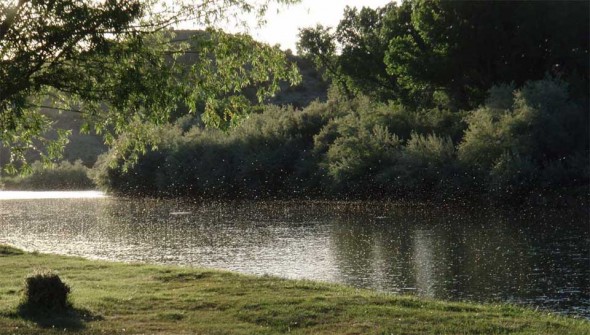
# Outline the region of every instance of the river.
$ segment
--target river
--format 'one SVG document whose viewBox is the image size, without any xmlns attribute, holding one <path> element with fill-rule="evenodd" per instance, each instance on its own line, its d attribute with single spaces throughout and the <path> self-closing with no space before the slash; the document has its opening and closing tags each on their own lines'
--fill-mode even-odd
<svg viewBox="0 0 590 335">
<path fill-rule="evenodd" d="M 203 203 L 180 200 L 135 200 L 105 197 L 99 193 L 44 193 L 0 193 L 0 241 L 27 250 L 81 256 L 94 259 L 207 267 L 252 274 L 343 283 L 355 287 L 441 299 L 515 303 L 590 319 L 590 237 L 588 211 L 529 208 L 516 210 L 436 205 L 363 202 L 291 202 L 287 201 Z"/>
</svg>

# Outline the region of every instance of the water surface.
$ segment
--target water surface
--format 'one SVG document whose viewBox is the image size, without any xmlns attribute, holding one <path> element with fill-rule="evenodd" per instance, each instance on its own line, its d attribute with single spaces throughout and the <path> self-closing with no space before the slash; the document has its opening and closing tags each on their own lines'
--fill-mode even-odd
<svg viewBox="0 0 590 335">
<path fill-rule="evenodd" d="M 210 267 L 260 275 L 265 274 L 342 283 L 358 287 L 444 299 L 525 304 L 562 313 L 590 317 L 590 273 L 588 212 L 578 210 L 544 210 L 536 209 L 504 211 L 493 209 L 380 203 L 282 202 L 193 203 L 176 200 L 133 200 L 97 197 L 76 199 L 17 199 L 0 201 L 0 241 L 25 249 L 99 259 Z"/>
<path fill-rule="evenodd" d="M 0 191 L 0 200 L 14 200 L 37 199 L 71 199 L 94 198 L 103 198 L 107 196 L 103 192 L 90 190 L 91 191 Z"/>
</svg>

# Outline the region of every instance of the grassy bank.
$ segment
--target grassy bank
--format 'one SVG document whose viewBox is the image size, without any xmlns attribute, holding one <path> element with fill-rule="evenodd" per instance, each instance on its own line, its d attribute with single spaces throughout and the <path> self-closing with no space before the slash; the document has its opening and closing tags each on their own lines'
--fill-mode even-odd
<svg viewBox="0 0 590 335">
<path fill-rule="evenodd" d="M 8 247 L 0 247 L 0 334 L 50 334 L 68 331 L 89 334 L 99 333 L 116 334 L 274 334 L 290 332 L 296 334 L 547 334 L 590 334 L 590 323 L 586 321 L 548 315 L 511 306 L 496 306 L 432 301 L 408 297 L 402 297 L 322 283 L 284 280 L 270 277 L 255 277 L 201 269 L 102 262 L 62 256 L 27 253 Z M 75 309 L 58 315 L 29 314 L 19 311 L 24 277 L 38 268 L 50 268 L 59 272 L 61 277 L 72 287 L 71 300 Z"/>
</svg>

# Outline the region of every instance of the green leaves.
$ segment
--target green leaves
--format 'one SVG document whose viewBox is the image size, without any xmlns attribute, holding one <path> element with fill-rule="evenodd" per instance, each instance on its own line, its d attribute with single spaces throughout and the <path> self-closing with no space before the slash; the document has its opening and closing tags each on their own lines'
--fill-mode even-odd
<svg viewBox="0 0 590 335">
<path fill-rule="evenodd" d="M 200 104 L 204 105 L 204 114 L 203 119 L 206 124 L 223 129 L 227 129 L 238 120 L 248 114 L 254 104 L 263 102 L 274 95 L 278 90 L 280 81 L 288 81 L 292 86 L 301 80 L 300 75 L 294 65 L 288 63 L 284 53 L 277 47 L 273 47 L 256 42 L 250 36 L 239 34 L 235 35 L 227 34 L 219 30 L 209 30 L 204 34 L 195 35 L 191 44 L 191 50 L 200 61 L 196 62 L 192 67 L 187 78 L 189 85 L 189 95 L 187 99 L 188 104 L 194 108 Z M 244 93 L 249 90 L 254 92 L 248 100 Z"/>
<path fill-rule="evenodd" d="M 529 82 L 521 88 L 513 91 L 512 104 L 508 109 L 502 108 L 507 104 L 505 100 L 506 92 L 512 88 L 506 85 L 491 90 L 492 94 L 487 105 L 471 113 L 467 119 L 468 127 L 458 151 L 458 157 L 461 163 L 474 170 L 479 175 L 490 180 L 490 186 L 514 190 L 520 187 L 531 187 L 535 185 L 542 185 L 546 187 L 561 187 L 586 183 L 589 177 L 587 171 L 579 170 L 581 156 L 585 162 L 588 167 L 588 146 L 589 140 L 588 117 L 583 108 L 570 100 L 565 82 L 549 79 Z M 516 181 L 523 184 L 517 185 Z"/>
<path fill-rule="evenodd" d="M 485 100 L 487 90 L 495 84 L 513 82 L 519 87 L 529 80 L 540 80 L 548 73 L 576 84 L 575 93 L 585 97 L 588 91 L 588 66 L 589 40 L 587 36 L 590 24 L 588 3 L 577 2 L 559 3 L 552 2 L 438 1 L 403 1 L 399 6 L 393 3 L 382 8 L 357 10 L 348 8 L 335 31 L 322 27 L 301 30 L 299 44 L 301 53 L 310 57 L 339 86 L 347 93 L 361 93 L 383 102 L 393 100 L 415 109 L 441 107 L 457 110 L 468 110 L 476 108 Z M 447 101 L 441 105 L 440 95 L 448 97 Z"/>
<path fill-rule="evenodd" d="M 127 1 L 113 0 L 93 2 L 66 0 L 22 1 L 0 5 L 0 113 L 1 145 L 11 149 L 11 162 L 25 162 L 27 150 L 42 151 L 43 144 L 50 144 L 43 159 L 50 160 L 59 156 L 59 146 L 65 145 L 65 132 L 58 133 L 58 139 L 51 141 L 44 140 L 52 126 L 40 112 L 39 107 L 50 107 L 49 111 L 79 112 L 84 118 L 83 132 L 93 131 L 104 136 L 105 143 L 112 144 L 117 136 L 129 133 L 134 140 L 130 140 L 127 149 L 141 154 L 148 145 L 156 145 L 156 139 L 146 139 L 136 132 L 144 123 L 153 126 L 165 124 L 180 109 L 189 106 L 192 112 L 205 113 L 204 119 L 209 125 L 226 129 L 236 124 L 250 112 L 253 106 L 266 100 L 278 90 L 280 82 L 298 83 L 299 74 L 278 48 L 260 44 L 245 35 L 228 35 L 214 27 L 219 21 L 241 12 L 264 13 L 270 1 L 254 2 L 241 0 L 206 1 L 198 4 L 181 0 L 171 3 L 159 1 Z M 210 27 L 206 32 L 193 35 L 189 43 L 174 40 L 174 34 L 167 29 L 174 24 L 191 19 L 196 25 Z M 289 5 L 297 0 L 276 0 Z M 12 164 L 9 169 L 14 170 L 17 165 Z"/>
<path fill-rule="evenodd" d="M 13 172 L 19 167 L 25 172 L 28 168 L 25 157 L 28 151 L 39 151 L 44 162 L 57 158 L 66 143 L 67 131 L 58 131 L 55 139 L 51 140 L 46 137 L 51 126 L 48 118 L 38 110 L 47 100 L 46 95 L 50 90 L 76 96 L 82 96 L 88 89 L 91 77 L 86 74 L 86 58 L 96 56 L 111 37 L 107 36 L 106 32 L 125 30 L 139 15 L 140 1 L 110 1 L 106 3 L 98 2 L 91 5 L 79 1 L 64 0 L 60 1 L 19 1 L 0 7 L 0 84 L 0 139 L 2 146 L 11 148 L 10 163 L 6 169 Z"/>
</svg>

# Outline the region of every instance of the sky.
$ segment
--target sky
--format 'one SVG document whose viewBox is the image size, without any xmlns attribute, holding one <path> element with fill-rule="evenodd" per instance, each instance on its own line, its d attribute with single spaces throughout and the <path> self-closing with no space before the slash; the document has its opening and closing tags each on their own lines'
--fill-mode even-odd
<svg viewBox="0 0 590 335">
<path fill-rule="evenodd" d="M 301 3 L 287 7 L 283 6 L 279 8 L 279 12 L 277 14 L 277 6 L 269 8 L 266 18 L 267 23 L 264 27 L 256 29 L 254 27 L 249 33 L 256 39 L 273 45 L 279 44 L 283 50 L 290 49 L 296 53 L 296 45 L 299 28 L 314 27 L 318 24 L 325 26 L 337 27 L 346 6 L 362 8 L 363 7 L 370 7 L 372 8 L 381 7 L 392 1 L 390 0 L 302 0 Z"/>
</svg>

